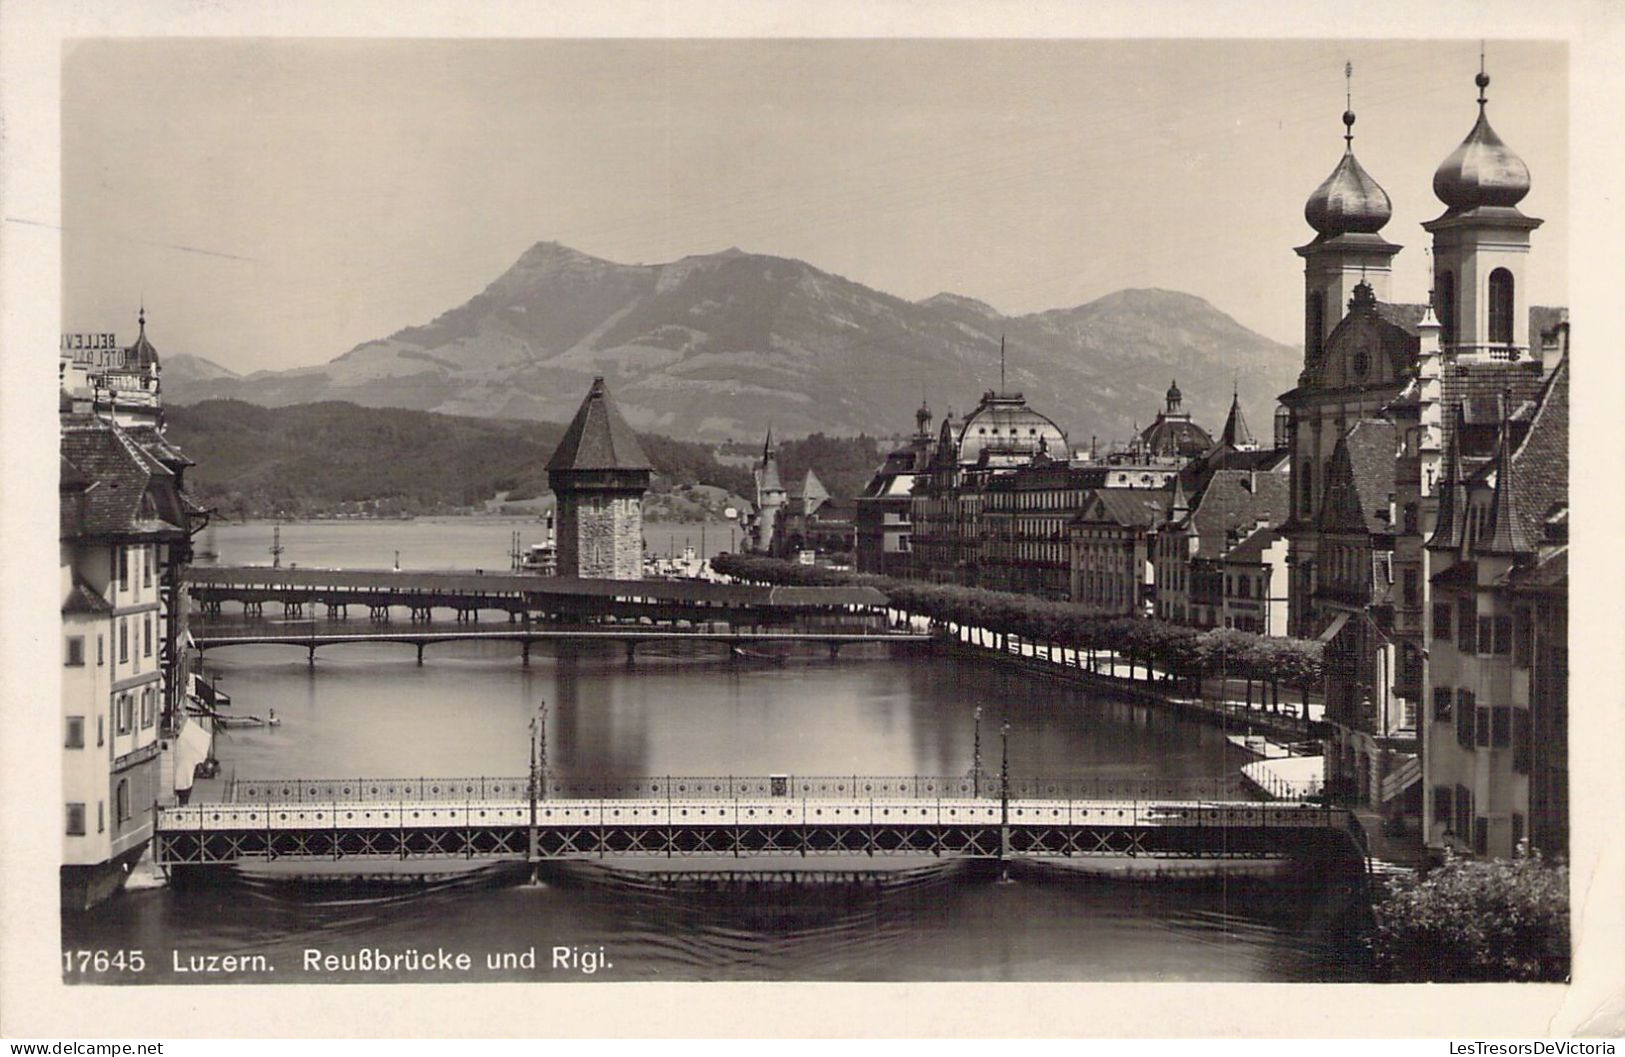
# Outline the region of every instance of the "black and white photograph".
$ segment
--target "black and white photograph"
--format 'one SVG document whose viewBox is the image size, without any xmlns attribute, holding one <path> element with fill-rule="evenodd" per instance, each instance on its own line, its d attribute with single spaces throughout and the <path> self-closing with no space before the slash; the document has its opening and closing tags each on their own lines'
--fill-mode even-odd
<svg viewBox="0 0 1625 1057">
<path fill-rule="evenodd" d="M 55 740 L 6 746 L 51 776 L 27 788 L 57 892 L 55 980 L 71 994 L 258 984 L 269 1004 L 303 986 L 539 984 L 753 983 L 1571 984 L 1577 947 L 1570 749 L 1570 462 L 1573 46 L 1566 32 L 1368 33 L 1351 19 L 1344 33 L 1220 36 L 503 35 L 107 34 L 64 38 L 58 62 L 59 214 L 4 210 L 11 253 L 50 240 L 60 261 L 60 314 L 52 429 L 58 502 L 26 514 L 59 555 L 32 647 Z M 1581 384 L 1597 387 L 1595 322 L 1579 311 Z M 10 346 L 4 358 L 42 379 L 49 350 Z"/>
</svg>

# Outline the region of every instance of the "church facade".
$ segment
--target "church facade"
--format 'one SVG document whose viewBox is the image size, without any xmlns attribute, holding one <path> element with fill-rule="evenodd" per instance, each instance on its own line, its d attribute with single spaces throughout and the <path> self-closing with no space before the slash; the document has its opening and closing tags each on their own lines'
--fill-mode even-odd
<svg viewBox="0 0 1625 1057">
<path fill-rule="evenodd" d="M 1446 209 L 1423 227 L 1432 237 L 1432 292 L 1425 301 L 1399 302 L 1390 297 L 1391 263 L 1400 249 L 1379 234 L 1391 215 L 1390 198 L 1353 156 L 1353 112 L 1344 113 L 1346 151 L 1331 174 L 1310 197 L 1303 212 L 1316 237 L 1296 251 L 1305 263 L 1305 331 L 1303 367 L 1296 388 L 1283 395 L 1291 457 L 1290 516 L 1280 529 L 1288 542 L 1290 634 L 1326 642 L 1327 789 L 1389 815 L 1416 819 L 1436 847 L 1440 830 L 1426 821 L 1443 817 L 1436 788 L 1450 787 L 1451 825 L 1458 826 L 1455 785 L 1438 781 L 1449 755 L 1431 734 L 1439 713 L 1434 686 L 1442 670 L 1428 632 L 1432 597 L 1448 557 L 1427 542 L 1436 535 L 1446 452 L 1454 451 L 1474 468 L 1484 466 L 1545 391 L 1561 356 L 1542 336 L 1559 313 L 1525 304 L 1530 235 L 1541 223 L 1515 208 L 1530 188 L 1527 166 L 1498 139 L 1486 117 L 1488 77 L 1481 72 L 1478 122 L 1434 174 L 1433 190 Z M 1478 847 L 1504 854 L 1512 842 L 1486 839 Z M 1457 846 L 1471 851 L 1473 822 Z M 1507 419 L 1503 407 L 1524 409 Z"/>
</svg>

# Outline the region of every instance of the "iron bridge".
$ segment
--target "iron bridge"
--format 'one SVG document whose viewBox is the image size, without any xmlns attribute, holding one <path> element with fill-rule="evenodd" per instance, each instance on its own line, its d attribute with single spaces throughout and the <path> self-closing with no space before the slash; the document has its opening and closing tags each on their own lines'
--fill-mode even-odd
<svg viewBox="0 0 1625 1057">
<path fill-rule="evenodd" d="M 163 869 L 231 865 L 248 860 L 539 860 L 636 856 L 703 857 L 865 855 L 1068 858 L 1081 856 L 1256 859 L 1356 860 L 1361 856 L 1358 823 L 1348 811 L 1308 803 L 1155 799 L 988 798 L 954 790 L 939 796 L 795 796 L 747 792 L 727 799 L 694 794 L 660 799 L 649 795 L 560 799 L 529 799 L 522 779 L 483 797 L 447 798 L 368 798 L 364 780 L 352 780 L 328 799 L 262 799 L 158 808 L 154 859 Z"/>
</svg>

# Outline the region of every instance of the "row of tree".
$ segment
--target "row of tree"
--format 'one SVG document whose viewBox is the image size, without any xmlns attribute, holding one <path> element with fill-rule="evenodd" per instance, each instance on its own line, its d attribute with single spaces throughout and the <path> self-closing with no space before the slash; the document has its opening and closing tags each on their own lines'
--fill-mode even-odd
<svg viewBox="0 0 1625 1057">
<path fill-rule="evenodd" d="M 759 556 L 720 554 L 711 564 L 719 573 L 750 582 L 808 586 L 868 585 L 886 594 L 894 607 L 938 624 L 980 629 L 994 636 L 994 646 L 1004 650 L 1011 635 L 1032 645 L 1053 661 L 1057 650 L 1073 650 L 1087 668 L 1095 669 L 1103 656 L 1128 662 L 1132 677 L 1143 666 L 1146 679 L 1160 679 L 1199 695 L 1203 679 L 1213 676 L 1246 681 L 1249 701 L 1255 684 L 1262 685 L 1278 705 L 1281 687 L 1298 690 L 1306 716 L 1308 695 L 1323 680 L 1323 646 L 1316 641 L 1266 636 L 1232 629 L 1201 630 L 1156 619 L 1100 615 L 1078 605 L 1006 592 L 840 571 Z"/>
</svg>

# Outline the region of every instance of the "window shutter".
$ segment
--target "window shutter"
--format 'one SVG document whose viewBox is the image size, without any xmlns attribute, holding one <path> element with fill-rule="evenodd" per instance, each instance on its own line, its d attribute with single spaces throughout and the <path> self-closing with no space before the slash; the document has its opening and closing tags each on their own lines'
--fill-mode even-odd
<svg viewBox="0 0 1625 1057">
<path fill-rule="evenodd" d="M 1435 687 L 1433 691 L 1434 721 L 1446 721 L 1452 719 L 1452 707 L 1454 691 L 1451 687 Z"/>
<path fill-rule="evenodd" d="M 1531 733 L 1530 712 L 1521 708 L 1512 709 L 1513 766 L 1516 773 L 1527 774 L 1531 771 Z"/>
<path fill-rule="evenodd" d="M 1488 706 L 1478 706 L 1476 718 L 1475 743 L 1477 747 L 1489 747 L 1491 739 L 1491 715 L 1492 709 Z"/>
</svg>

